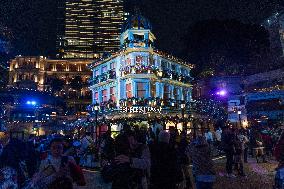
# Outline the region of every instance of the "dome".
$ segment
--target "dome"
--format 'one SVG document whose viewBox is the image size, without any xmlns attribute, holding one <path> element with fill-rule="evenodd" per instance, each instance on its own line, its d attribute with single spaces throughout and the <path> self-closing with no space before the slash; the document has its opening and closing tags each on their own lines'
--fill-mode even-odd
<svg viewBox="0 0 284 189">
<path fill-rule="evenodd" d="M 134 15 L 130 15 L 127 19 L 125 23 L 122 28 L 122 33 L 129 29 L 150 29 L 151 31 L 152 27 L 151 24 L 148 19 L 147 19 L 140 14 L 141 13 L 136 12 Z"/>
</svg>

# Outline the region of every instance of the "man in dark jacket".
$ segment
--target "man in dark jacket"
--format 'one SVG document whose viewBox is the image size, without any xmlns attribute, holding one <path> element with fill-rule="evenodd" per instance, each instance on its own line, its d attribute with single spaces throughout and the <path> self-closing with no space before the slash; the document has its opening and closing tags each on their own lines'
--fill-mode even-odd
<svg viewBox="0 0 284 189">
<path fill-rule="evenodd" d="M 178 174 L 179 168 L 178 170 L 177 155 L 174 149 L 169 144 L 170 139 L 170 135 L 169 133 L 165 131 L 161 131 L 158 138 L 159 140 L 158 144 L 156 144 L 153 148 L 151 156 L 151 176 L 150 181 L 151 185 L 150 189 L 174 189 L 177 183 L 178 183 L 178 178 L 181 176 Z"/>
<path fill-rule="evenodd" d="M 231 128 L 226 127 L 223 132 L 222 135 L 221 139 L 224 152 L 225 152 L 227 161 L 226 162 L 226 166 L 227 176 L 232 178 L 237 177 L 231 172 L 233 172 L 232 167 L 233 169 L 233 163 L 234 163 L 233 159 L 235 151 L 234 144 L 234 133 Z"/>
</svg>

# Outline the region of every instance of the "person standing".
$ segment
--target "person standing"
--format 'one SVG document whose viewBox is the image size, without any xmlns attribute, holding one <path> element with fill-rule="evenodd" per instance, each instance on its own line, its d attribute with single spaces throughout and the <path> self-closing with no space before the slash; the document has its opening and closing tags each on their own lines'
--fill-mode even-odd
<svg viewBox="0 0 284 189">
<path fill-rule="evenodd" d="M 220 146 L 221 144 L 222 133 L 222 129 L 220 127 L 215 131 L 216 143 L 216 147 L 218 151 L 219 156 L 221 152 Z"/>
<path fill-rule="evenodd" d="M 205 137 L 210 149 L 210 153 L 211 153 L 212 145 L 214 138 L 213 140 L 213 135 L 211 131 L 209 130 L 211 129 L 207 129 L 206 134 L 205 132 Z"/>
<path fill-rule="evenodd" d="M 168 189 L 175 189 L 176 185 L 178 182 L 178 172 L 177 155 L 175 149 L 169 145 L 170 138 L 170 134 L 169 133 L 165 131 L 161 131 L 159 134 L 158 138 L 158 142 L 153 148 L 151 152 L 151 166 L 150 189 L 161 189 L 159 188 Z"/>
<path fill-rule="evenodd" d="M 80 165 L 87 167 L 92 167 L 93 165 L 95 153 L 95 145 L 93 139 L 91 138 L 91 134 L 90 132 L 86 132 L 86 135 L 82 138 L 81 143 L 81 150 L 79 150 L 83 153 L 82 164 Z"/>
<path fill-rule="evenodd" d="M 63 153 L 63 141 L 59 138 L 54 138 L 50 143 L 50 154 L 46 159 L 41 161 L 39 169 L 39 172 L 35 175 L 34 176 L 34 181 L 40 188 L 67 189 L 72 189 L 73 187 L 73 182 L 75 182 L 80 185 L 85 185 L 85 181 L 82 172 L 80 172 L 80 176 L 77 175 L 76 174 L 76 179 L 74 176 L 75 172 L 74 172 L 77 167 L 76 163 L 73 157 L 69 156 L 64 156 Z M 80 177 L 80 181 L 78 178 Z"/>
<path fill-rule="evenodd" d="M 191 156 L 191 159 L 193 163 L 193 173 L 195 177 L 196 189 L 212 189 L 214 183 L 216 179 L 215 173 L 214 166 L 211 155 L 210 154 L 210 149 L 208 144 L 203 136 L 199 135 L 189 146 L 187 150 L 187 153 L 190 158 Z"/>
<path fill-rule="evenodd" d="M 227 176 L 231 178 L 235 178 L 236 177 L 233 173 L 233 169 L 232 171 L 234 161 L 233 160 L 234 155 L 235 151 L 234 142 L 234 134 L 230 128 L 229 127 L 225 127 L 224 132 L 222 134 L 222 146 L 224 151 L 226 155 L 226 168 Z"/>
<path fill-rule="evenodd" d="M 138 184 L 138 188 L 145 189 L 149 188 L 148 187 L 148 178 L 150 171 L 151 162 L 150 153 L 148 146 L 145 144 L 139 143 L 134 132 L 130 130 L 126 130 L 125 134 L 128 140 L 130 149 L 130 155 L 128 155 L 122 154 L 115 157 L 115 162 L 118 164 L 122 164 L 129 163 L 131 168 L 135 170 L 138 174 L 139 175 L 137 180 Z"/>
<path fill-rule="evenodd" d="M 235 167 L 238 172 L 238 175 L 242 176 L 246 176 L 244 172 L 243 163 L 244 165 L 244 150 L 245 140 L 243 135 L 237 130 L 235 132 L 236 136 L 235 137 L 235 145 L 234 143 L 235 150 L 234 159 Z"/>
<path fill-rule="evenodd" d="M 244 155 L 243 159 L 244 157 L 244 163 L 247 163 L 248 161 L 248 154 L 249 144 L 249 140 L 247 136 L 247 132 L 244 130 L 242 130 L 239 135 L 239 138 L 243 144 L 244 150 L 243 157 Z"/>
</svg>

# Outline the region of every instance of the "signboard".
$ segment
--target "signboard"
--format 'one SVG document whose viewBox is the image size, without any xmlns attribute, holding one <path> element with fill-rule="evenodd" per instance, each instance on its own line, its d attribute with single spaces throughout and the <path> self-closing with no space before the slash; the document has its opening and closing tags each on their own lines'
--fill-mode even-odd
<svg viewBox="0 0 284 189">
<path fill-rule="evenodd" d="M 150 112 L 155 113 L 161 113 L 162 108 L 160 107 L 151 107 L 137 106 L 134 106 L 130 107 L 120 107 L 119 111 L 123 113 L 141 113 L 143 114 L 152 113 Z"/>
</svg>

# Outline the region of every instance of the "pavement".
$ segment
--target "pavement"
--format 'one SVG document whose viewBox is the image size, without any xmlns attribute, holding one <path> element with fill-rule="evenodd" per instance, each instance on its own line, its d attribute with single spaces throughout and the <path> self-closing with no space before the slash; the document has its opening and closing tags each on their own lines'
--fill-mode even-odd
<svg viewBox="0 0 284 189">
<path fill-rule="evenodd" d="M 243 177 L 230 178 L 226 177 L 225 169 L 225 165 L 226 159 L 224 156 L 220 156 L 213 159 L 214 160 L 217 173 L 217 179 L 214 185 L 214 189 L 269 189 L 273 187 L 275 169 L 277 166 L 277 162 L 269 159 L 267 163 L 257 163 L 254 158 L 249 158 L 248 163 L 245 163 L 244 168 L 245 172 L 247 176 Z M 104 183 L 100 176 L 99 170 L 91 170 L 83 169 L 87 185 L 82 187 L 76 186 L 73 188 L 78 189 L 111 189 L 111 184 Z"/>
</svg>

